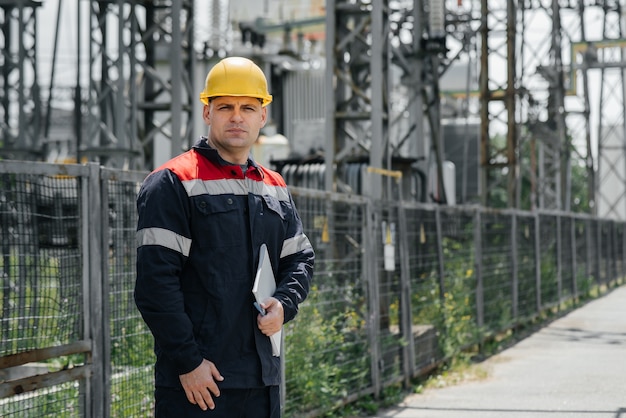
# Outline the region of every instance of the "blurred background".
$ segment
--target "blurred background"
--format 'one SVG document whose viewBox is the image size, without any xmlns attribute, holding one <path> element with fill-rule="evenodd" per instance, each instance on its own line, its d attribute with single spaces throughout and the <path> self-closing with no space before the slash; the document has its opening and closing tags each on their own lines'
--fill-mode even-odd
<svg viewBox="0 0 626 418">
<path fill-rule="evenodd" d="M 580 212 L 622 220 L 626 218 L 626 193 L 623 6 L 619 0 L 504 1 L 478 0 L 437 0 L 333 1 L 311 0 L 134 0 L 0 0 L 0 155 L 6 159 L 58 162 L 95 161 L 110 168 L 148 170 L 188 148 L 206 130 L 200 117 L 199 95 L 207 72 L 220 57 L 239 54 L 255 60 L 267 74 L 275 100 L 270 109 L 270 122 L 254 151 L 259 160 L 281 171 L 292 184 L 383 197 L 387 188 L 382 179 L 364 184 L 361 172 L 365 165 L 402 171 L 406 199 L 447 204 L 479 203 L 489 207 L 540 208 Z M 316 172 L 292 177 L 289 172 Z"/>
</svg>

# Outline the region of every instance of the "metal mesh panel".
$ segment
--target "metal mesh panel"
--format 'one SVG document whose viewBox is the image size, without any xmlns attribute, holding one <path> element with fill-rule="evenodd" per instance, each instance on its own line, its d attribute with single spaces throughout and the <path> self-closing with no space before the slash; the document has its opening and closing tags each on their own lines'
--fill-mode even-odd
<svg viewBox="0 0 626 418">
<path fill-rule="evenodd" d="M 618 271 L 619 267 L 618 259 L 620 258 L 620 248 L 618 232 L 619 227 L 615 221 L 611 221 L 609 225 L 610 229 L 611 243 L 611 253 L 607 256 L 610 267 L 610 273 L 607 279 L 609 284 L 615 279 L 619 277 Z"/>
<path fill-rule="evenodd" d="M 613 277 L 612 270 L 613 243 L 612 230 L 612 221 L 607 220 L 599 221 L 600 234 L 599 239 L 600 247 L 598 263 L 599 261 L 599 270 L 600 274 L 599 279 L 601 283 L 607 284 L 609 280 Z"/>
<path fill-rule="evenodd" d="M 0 307 L 2 314 L 0 320 L 0 357 L 48 347 L 56 347 L 82 340 L 84 332 L 84 298 L 82 273 L 83 255 L 80 249 L 80 228 L 81 204 L 80 183 L 77 178 L 64 176 L 47 176 L 31 174 L 0 174 L 0 233 L 2 240 Z M 66 385 L 60 388 L 30 392 L 21 396 L 5 399 L 0 402 L 0 416 L 78 416 L 79 399 L 76 390 Z M 70 357 L 60 358 L 0 370 L 0 381 L 17 379 L 73 366 L 84 362 L 82 354 Z M 58 415 L 54 412 L 63 411 L 66 406 L 73 409 L 75 415 Z"/>
<path fill-rule="evenodd" d="M 317 255 L 312 290 L 307 300 L 301 305 L 296 320 L 285 326 L 285 380 L 287 401 L 285 406 L 286 416 L 301 416 L 301 412 L 315 408 L 327 408 L 354 391 L 360 391 L 371 386 L 370 355 L 367 327 L 367 299 L 362 267 L 365 244 L 363 240 L 364 216 L 364 206 L 356 203 L 333 202 L 327 206 L 322 204 L 325 200 L 300 196 L 294 191 L 294 198 L 305 228 L 305 232 L 314 244 Z"/>
<path fill-rule="evenodd" d="M 537 283 L 536 264 L 537 256 L 535 248 L 535 216 L 518 216 L 517 221 L 517 263 L 518 273 L 517 304 L 518 316 L 523 317 L 529 317 L 537 313 Z"/>
<path fill-rule="evenodd" d="M 568 298 L 576 293 L 574 284 L 575 278 L 573 260 L 575 255 L 573 245 L 575 245 L 572 239 L 572 229 L 574 220 L 570 218 L 560 217 L 560 227 L 561 239 L 560 252 L 561 274 L 561 298 Z"/>
<path fill-rule="evenodd" d="M 539 233 L 540 235 L 540 249 L 541 281 L 540 292 L 542 309 L 559 302 L 559 290 L 557 260 L 557 240 L 558 238 L 556 224 L 557 220 L 555 215 L 539 215 L 540 221 Z"/>
<path fill-rule="evenodd" d="M 577 219 L 575 227 L 576 253 L 577 279 L 576 278 L 577 291 L 579 296 L 585 296 L 589 295 L 590 288 L 592 284 L 591 270 L 592 266 L 590 255 L 590 243 L 589 238 L 590 234 L 589 221 L 585 219 Z"/>
<path fill-rule="evenodd" d="M 155 360 L 153 349 L 153 338 L 135 306 L 133 295 L 135 276 L 136 253 L 135 236 L 137 217 L 135 198 L 140 184 L 134 180 L 122 181 L 117 178 L 107 181 L 109 226 L 107 241 L 109 245 L 108 270 L 110 322 L 111 394 L 111 416 L 128 417 L 152 416 L 154 383 L 154 374 L 153 367 Z"/>
<path fill-rule="evenodd" d="M 418 370 L 435 363 L 440 356 L 441 350 L 437 336 L 443 329 L 442 295 L 440 286 L 439 273 L 438 243 L 435 210 L 409 209 L 407 215 L 410 256 L 409 268 L 410 272 L 411 303 L 412 315 L 412 330 L 415 347 L 415 366 Z"/>
<path fill-rule="evenodd" d="M 615 253 L 614 258 L 616 265 L 616 274 L 615 278 L 623 279 L 626 272 L 625 241 L 626 237 L 625 230 L 625 226 L 622 224 L 616 224 L 615 227 L 616 233 L 615 231 L 616 242 L 615 240 L 616 249 Z"/>
<path fill-rule="evenodd" d="M 376 250 L 371 256 L 376 258 L 375 266 L 378 270 L 378 307 L 372 305 L 372 309 L 378 309 L 379 318 L 378 327 L 376 331 L 380 354 L 379 366 L 383 380 L 390 381 L 396 380 L 402 376 L 402 353 L 401 348 L 405 342 L 402 336 L 400 290 L 400 270 L 398 254 L 398 224 L 397 211 L 391 206 L 377 208 L 380 215 L 378 224 L 373 225 L 375 234 L 373 237 Z M 390 261 L 385 261 L 385 257 L 394 258 Z M 384 251 L 390 251 L 387 255 Z"/>
<path fill-rule="evenodd" d="M 511 246 L 511 216 L 492 213 L 484 213 L 482 219 L 482 258 L 484 317 L 484 324 L 490 331 L 500 331 L 512 322 L 512 267 L 510 262 L 512 253 Z"/>
<path fill-rule="evenodd" d="M 2 271 L 1 305 L 2 315 L 0 322 L 2 337 L 0 344 L 0 355 L 12 354 L 45 346 L 59 345 L 80 339 L 82 335 L 82 302 L 81 254 L 76 247 L 78 243 L 79 192 L 77 180 L 27 175 L 13 175 L 5 174 L 0 176 L 0 233 L 2 237 L 2 258 L 0 264 Z"/>
<path fill-rule="evenodd" d="M 0 415 L 4 418 L 76 418 L 85 416 L 85 398 L 84 391 L 80 390 L 79 383 L 75 382 L 71 382 L 65 384 L 51 387 L 15 396 L 11 398 L 4 399 L 0 399 Z"/>
<path fill-rule="evenodd" d="M 444 292 L 442 318 L 444 322 L 444 326 L 440 333 L 444 347 L 444 354 L 449 355 L 455 353 L 463 347 L 469 344 L 477 342 L 478 332 L 476 317 L 477 308 L 476 303 L 476 292 L 474 222 L 475 212 L 448 209 L 441 209 L 442 246 L 444 269 L 444 281 L 443 286 Z"/>
<path fill-rule="evenodd" d="M 600 224 L 599 220 L 594 222 L 589 222 L 588 227 L 589 231 L 587 236 L 588 240 L 587 251 L 588 249 L 588 257 L 590 268 L 589 267 L 590 279 L 593 284 L 600 284 L 601 280 L 600 261 L 601 252 L 600 239 Z"/>
</svg>

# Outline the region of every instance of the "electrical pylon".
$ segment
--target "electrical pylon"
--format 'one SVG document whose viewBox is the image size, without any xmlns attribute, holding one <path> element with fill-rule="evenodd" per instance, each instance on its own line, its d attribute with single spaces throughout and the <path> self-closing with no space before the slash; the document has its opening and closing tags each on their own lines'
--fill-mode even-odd
<svg viewBox="0 0 626 418">
<path fill-rule="evenodd" d="M 0 0 L 0 140 L 0 154 L 3 158 L 29 160 L 40 158 L 44 147 L 44 142 L 41 136 L 41 104 L 38 77 L 37 48 L 37 9 L 42 3 L 28 0 Z"/>
<path fill-rule="evenodd" d="M 329 0 L 326 4 L 327 16 L 327 91 L 328 109 L 325 153 L 326 167 L 326 190 L 332 190 L 337 184 L 340 192 L 342 188 L 339 179 L 347 161 L 351 158 L 367 155 L 369 159 L 369 166 L 382 168 L 384 153 L 383 146 L 387 141 L 387 131 L 388 113 L 385 100 L 387 86 L 386 73 L 390 52 L 389 53 L 388 1 L 377 2 Z M 382 193 L 381 177 L 374 176 L 370 188 L 372 196 L 380 197 Z"/>
<path fill-rule="evenodd" d="M 598 143 L 598 164 L 595 188 L 598 216 L 622 220 L 626 220 L 626 133 L 625 76 L 626 62 L 624 52 L 626 41 L 624 37 L 623 7 L 618 0 L 602 2 L 602 39 L 598 42 L 589 42 L 581 50 L 587 60 L 583 62 L 586 72 L 599 71 L 601 87 L 599 100 Z"/>
<path fill-rule="evenodd" d="M 193 0 L 176 1 L 156 0 L 151 1 L 91 0 L 90 5 L 89 39 L 90 43 L 90 79 L 87 120 L 87 137 L 81 141 L 80 153 L 110 166 L 121 168 L 152 169 L 154 143 L 159 137 L 170 142 L 170 155 L 176 155 L 191 145 L 194 95 L 192 89 L 194 53 L 193 48 Z M 108 45 L 109 39 L 117 39 L 116 45 Z"/>
<path fill-rule="evenodd" d="M 341 181 L 346 165 L 364 155 L 369 166 L 375 168 L 394 169 L 397 159 L 404 158 L 404 167 L 412 161 L 421 160 L 427 161 L 424 171 L 434 168 L 441 180 L 441 134 L 438 80 L 444 64 L 440 61 L 443 51 L 442 38 L 429 32 L 425 23 L 428 18 L 420 1 L 408 0 L 397 2 L 343 1 L 338 0 L 326 2 L 327 18 L 326 32 L 328 108 L 325 156 L 325 165 L 336 169 L 326 171 L 326 186 L 327 190 L 350 191 Z M 376 198 L 383 195 L 383 177 L 376 175 L 367 177 L 366 193 Z M 443 192 L 443 182 L 435 188 Z M 445 193 L 440 194 L 441 198 L 445 202 Z"/>
</svg>

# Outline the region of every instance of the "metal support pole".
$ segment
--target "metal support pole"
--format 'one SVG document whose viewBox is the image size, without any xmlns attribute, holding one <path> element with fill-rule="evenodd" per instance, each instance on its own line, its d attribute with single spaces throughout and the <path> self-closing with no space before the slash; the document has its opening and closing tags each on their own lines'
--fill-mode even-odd
<svg viewBox="0 0 626 418">
<path fill-rule="evenodd" d="M 474 238 L 475 258 L 474 262 L 475 266 L 476 286 L 476 304 L 477 314 L 476 320 L 479 331 L 484 327 L 484 291 L 482 271 L 482 216 L 481 209 L 477 208 L 474 218 Z"/>
<path fill-rule="evenodd" d="M 542 281 L 541 272 L 541 250 L 540 227 L 540 215 L 537 213 L 535 213 L 534 218 L 534 238 L 535 260 L 535 272 L 536 294 L 536 313 L 539 314 L 542 308 L 542 302 L 541 285 Z"/>
</svg>

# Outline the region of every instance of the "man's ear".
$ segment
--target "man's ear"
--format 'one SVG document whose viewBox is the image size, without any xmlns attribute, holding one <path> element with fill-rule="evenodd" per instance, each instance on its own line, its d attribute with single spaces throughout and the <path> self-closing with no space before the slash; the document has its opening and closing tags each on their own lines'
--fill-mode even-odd
<svg viewBox="0 0 626 418">
<path fill-rule="evenodd" d="M 202 111 L 202 115 L 203 119 L 204 120 L 206 125 L 210 126 L 210 104 L 206 105 L 205 104 Z"/>
<path fill-rule="evenodd" d="M 266 107 L 262 107 L 262 120 L 261 127 L 264 127 L 267 121 L 267 109 Z"/>
</svg>

